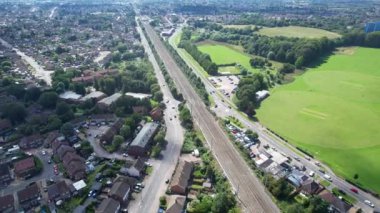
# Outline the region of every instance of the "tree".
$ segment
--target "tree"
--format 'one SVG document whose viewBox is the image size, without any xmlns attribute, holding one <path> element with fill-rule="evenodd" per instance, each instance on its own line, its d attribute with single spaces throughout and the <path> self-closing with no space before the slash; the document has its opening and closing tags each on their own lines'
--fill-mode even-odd
<svg viewBox="0 0 380 213">
<path fill-rule="evenodd" d="M 245 133 L 248 138 L 254 141 L 256 141 L 258 138 L 258 134 L 257 133 L 252 131 L 253 130 L 247 130 Z"/>
<path fill-rule="evenodd" d="M 354 174 L 354 178 L 356 181 L 359 177 L 359 176 L 356 172 L 356 174 Z"/>
<path fill-rule="evenodd" d="M 20 85 L 14 84 L 12 85 L 10 85 L 7 89 L 7 93 L 10 95 L 14 96 L 18 99 L 20 99 L 24 97 L 25 91 L 24 87 Z"/>
<path fill-rule="evenodd" d="M 161 102 L 163 99 L 163 93 L 161 91 L 157 91 L 159 92 L 154 93 L 154 100 L 159 101 L 157 102 Z"/>
<path fill-rule="evenodd" d="M 116 147 L 119 147 L 124 141 L 124 140 L 123 136 L 119 135 L 115 135 L 113 138 L 112 144 Z"/>
<path fill-rule="evenodd" d="M 26 100 L 24 101 L 37 101 L 41 94 L 41 90 L 37 87 L 32 87 L 28 89 L 27 89 L 25 93 L 24 99 Z"/>
<path fill-rule="evenodd" d="M 27 115 L 27 113 L 25 107 L 20 103 L 7 103 L 9 104 L 5 104 L 2 109 L 4 117 L 7 118 L 14 123 L 20 122 L 24 120 Z"/>
<path fill-rule="evenodd" d="M 66 122 L 74 118 L 74 114 L 71 108 L 67 103 L 63 102 L 59 102 L 56 106 L 56 113 L 63 122 Z"/>
<path fill-rule="evenodd" d="M 295 68 L 294 66 L 288 63 L 286 63 L 280 68 L 279 72 L 285 74 L 294 72 Z"/>
<path fill-rule="evenodd" d="M 310 198 L 310 204 L 309 208 L 310 208 L 312 213 L 321 213 L 330 212 L 328 211 L 329 207 L 329 204 L 323 200 L 319 197 L 313 196 L 314 197 Z"/>
<path fill-rule="evenodd" d="M 48 118 L 48 123 L 46 127 L 46 131 L 50 131 L 58 129 L 62 126 L 62 121 L 57 117 L 59 116 L 53 115 Z"/>
<path fill-rule="evenodd" d="M 232 194 L 224 191 L 217 194 L 215 198 L 211 208 L 212 210 L 212 212 L 227 212 L 232 208 L 235 206 L 236 202 Z"/>
<path fill-rule="evenodd" d="M 156 144 L 157 145 L 153 146 L 151 156 L 154 158 L 158 158 L 162 149 L 160 145 Z"/>
<path fill-rule="evenodd" d="M 155 135 L 154 140 L 158 145 L 163 146 L 165 143 L 165 135 L 164 131 L 160 131 Z"/>
<path fill-rule="evenodd" d="M 130 137 L 132 132 L 130 126 L 126 125 L 123 125 L 120 130 L 120 135 L 124 137 L 124 138 L 128 138 Z"/>
<path fill-rule="evenodd" d="M 53 92 L 44 92 L 39 98 L 38 102 L 45 108 L 54 108 L 56 105 L 58 98 L 58 97 L 57 93 Z"/>
<path fill-rule="evenodd" d="M 68 123 L 65 123 L 62 125 L 60 130 L 62 134 L 66 137 L 68 137 L 73 136 L 75 132 L 74 133 L 74 128 L 72 124 L 70 122 L 66 122 Z"/>
</svg>

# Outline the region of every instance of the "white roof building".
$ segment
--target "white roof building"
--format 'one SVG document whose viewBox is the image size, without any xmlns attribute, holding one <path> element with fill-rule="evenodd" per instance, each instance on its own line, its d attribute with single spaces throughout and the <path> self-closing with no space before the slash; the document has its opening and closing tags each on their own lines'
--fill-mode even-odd
<svg viewBox="0 0 380 213">
<path fill-rule="evenodd" d="M 60 98 L 64 100 L 78 100 L 83 96 L 81 95 L 71 91 L 67 91 L 59 95 L 59 99 Z"/>
<path fill-rule="evenodd" d="M 74 183 L 73 184 L 74 189 L 75 187 L 75 190 L 79 191 L 87 186 L 87 184 L 83 181 L 85 180 L 82 180 L 78 181 Z"/>
</svg>

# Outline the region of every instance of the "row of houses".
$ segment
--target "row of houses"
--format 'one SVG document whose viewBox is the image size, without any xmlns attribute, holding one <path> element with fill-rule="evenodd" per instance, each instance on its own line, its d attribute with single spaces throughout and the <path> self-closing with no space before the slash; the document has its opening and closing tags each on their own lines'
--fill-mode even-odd
<svg viewBox="0 0 380 213">
<path fill-rule="evenodd" d="M 37 184 L 33 184 L 29 185 L 25 188 L 17 192 L 17 196 L 19 204 L 20 207 L 24 210 L 28 210 L 40 204 L 41 195 L 40 190 Z M 0 197 L 0 212 L 15 212 L 15 199 L 13 195 L 14 194 L 11 194 Z"/>
<path fill-rule="evenodd" d="M 53 141 L 52 146 L 53 151 L 54 155 L 55 156 L 61 161 L 64 167 L 69 178 L 75 180 L 79 180 L 85 178 L 86 174 L 86 172 L 85 159 L 84 159 L 76 153 L 76 150 L 70 146 L 68 142 L 64 140 L 58 140 L 58 139 Z"/>
</svg>

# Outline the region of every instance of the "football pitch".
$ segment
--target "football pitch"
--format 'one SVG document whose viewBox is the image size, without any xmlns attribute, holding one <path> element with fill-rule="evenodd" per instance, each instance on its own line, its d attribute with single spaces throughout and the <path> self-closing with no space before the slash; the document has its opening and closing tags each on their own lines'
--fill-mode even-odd
<svg viewBox="0 0 380 213">
<path fill-rule="evenodd" d="M 258 119 L 266 126 L 285 138 L 291 143 L 307 151 L 330 166 L 336 173 L 365 187 L 380 193 L 380 156 L 380 59 L 380 50 L 367 48 L 350 49 L 350 51 L 342 51 L 328 58 L 326 62 L 318 67 L 310 69 L 300 76 L 294 82 L 273 89 L 269 98 L 263 102 L 257 112 Z M 353 177 L 356 173 L 360 176 L 356 181 Z"/>
</svg>

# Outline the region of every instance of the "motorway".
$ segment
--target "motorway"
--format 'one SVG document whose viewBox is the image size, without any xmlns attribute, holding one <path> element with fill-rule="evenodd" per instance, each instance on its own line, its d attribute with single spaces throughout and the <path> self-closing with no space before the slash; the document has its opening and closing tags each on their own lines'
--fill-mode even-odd
<svg viewBox="0 0 380 213">
<path fill-rule="evenodd" d="M 336 187 L 353 197 L 359 202 L 356 205 L 366 212 L 380 211 L 380 200 L 368 193 L 361 190 L 334 174 L 332 170 L 325 165 L 317 166 L 315 160 L 313 159 L 308 160 L 307 156 L 295 151 L 297 149 L 269 131 L 258 122 L 253 121 L 239 111 L 231 100 L 218 91 L 205 76 L 201 74 L 201 71 L 198 71 L 196 66 L 191 62 L 187 61 L 183 54 L 178 49 L 172 39 L 170 43 L 177 51 L 186 62 L 195 72 L 202 80 L 207 90 L 212 97 L 215 103 L 218 107 L 213 107 L 212 109 L 218 117 L 223 118 L 230 116 L 233 116 L 239 120 L 245 128 L 250 129 L 258 133 L 260 141 L 264 144 L 267 144 L 276 149 L 285 155 L 294 159 L 298 157 L 301 163 L 306 167 L 308 171 L 314 171 L 316 175 L 323 179 L 324 174 L 319 171 L 321 169 L 325 170 L 327 175 L 328 173 L 332 179 L 331 185 L 327 188 L 331 189 Z M 363 200 L 370 200 L 375 205 L 374 209 L 365 204 Z M 359 193 L 354 193 L 349 189 L 356 188 Z M 180 29 L 175 32 L 179 34 Z"/>
<path fill-rule="evenodd" d="M 180 123 L 178 113 L 178 101 L 174 99 L 166 83 L 156 60 L 155 59 L 151 49 L 139 25 L 138 24 L 137 29 L 140 35 L 142 44 L 152 64 L 165 101 L 166 107 L 164 114 L 164 118 L 167 130 L 165 138 L 168 143 L 165 150 L 164 149 L 161 153 L 162 158 L 157 160 L 152 160 L 148 161 L 153 165 L 153 171 L 146 179 L 144 183 L 145 187 L 140 194 L 136 195 L 134 200 L 129 204 L 128 211 L 133 213 L 144 212 L 157 212 L 159 205 L 159 197 L 165 194 L 167 186 L 165 182 L 166 179 L 170 179 L 173 173 L 180 154 L 183 141 L 184 131 Z"/>
<path fill-rule="evenodd" d="M 217 119 L 212 115 L 198 95 L 186 77 L 182 72 L 156 33 L 149 24 L 143 24 L 159 55 L 178 89 L 183 95 L 186 101 L 194 119 L 204 135 L 213 153 L 221 167 L 225 175 L 231 183 L 237 195 L 244 212 L 281 212 L 274 203 L 269 194 L 261 183 L 240 155 L 240 154 L 231 143 L 226 134 L 219 125 Z"/>
</svg>

